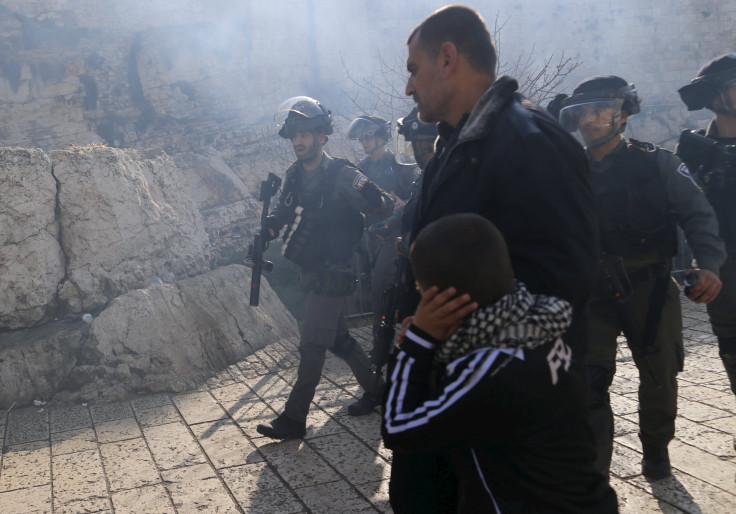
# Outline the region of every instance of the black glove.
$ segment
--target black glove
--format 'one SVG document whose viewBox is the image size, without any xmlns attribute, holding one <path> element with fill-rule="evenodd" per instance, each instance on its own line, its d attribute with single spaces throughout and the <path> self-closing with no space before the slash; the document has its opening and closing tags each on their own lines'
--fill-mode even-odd
<svg viewBox="0 0 736 514">
<path fill-rule="evenodd" d="M 278 237 L 280 228 L 281 228 L 276 221 L 274 216 L 270 215 L 271 216 L 267 216 L 261 228 L 261 235 L 266 241 L 270 241 L 275 239 Z"/>
</svg>

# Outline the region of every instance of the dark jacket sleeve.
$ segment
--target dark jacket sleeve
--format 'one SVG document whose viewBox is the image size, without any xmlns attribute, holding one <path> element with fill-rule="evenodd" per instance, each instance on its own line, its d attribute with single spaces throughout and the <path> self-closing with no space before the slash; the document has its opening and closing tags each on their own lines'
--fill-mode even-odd
<svg viewBox="0 0 736 514">
<path fill-rule="evenodd" d="M 452 363 L 447 368 L 438 387 L 432 387 L 432 366 L 436 344 L 429 336 L 412 326 L 406 335 L 400 351 L 396 354 L 384 408 L 382 431 L 385 445 L 389 448 L 409 452 L 424 452 L 447 448 L 484 446 L 492 442 L 498 442 L 500 435 L 491 420 L 490 412 L 500 413 L 502 409 L 494 405 L 501 397 L 489 393 L 489 372 L 496 365 L 504 360 L 518 358 L 498 350 L 486 349 L 469 355 Z"/>
<path fill-rule="evenodd" d="M 713 272 L 718 276 L 720 267 L 725 260 L 726 256 L 725 246 L 719 235 L 719 227 L 715 212 L 704 194 L 691 176 L 687 167 L 677 156 L 666 150 L 660 149 L 657 153 L 659 169 L 662 174 L 667 196 L 678 223 L 685 233 L 688 245 L 691 249 L 699 267 Z"/>
</svg>

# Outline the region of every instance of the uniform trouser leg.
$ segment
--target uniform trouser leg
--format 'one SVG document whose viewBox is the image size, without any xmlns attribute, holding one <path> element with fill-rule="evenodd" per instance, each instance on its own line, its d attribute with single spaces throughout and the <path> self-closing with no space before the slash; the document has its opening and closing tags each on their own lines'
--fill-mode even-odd
<svg viewBox="0 0 736 514">
<path fill-rule="evenodd" d="M 371 396 L 377 398 L 382 394 L 385 387 L 383 379 L 372 370 L 370 362 L 365 352 L 355 339 L 347 333 L 336 337 L 335 345 L 330 350 L 347 363 L 360 386 Z"/>
<path fill-rule="evenodd" d="M 719 353 L 727 374 L 732 392 L 736 395 L 736 347 L 736 338 L 732 338 L 729 340 L 723 340 L 719 338 L 719 348 L 727 348 L 726 352 L 721 349 Z"/>
<path fill-rule="evenodd" d="M 384 241 L 377 249 L 375 256 L 375 260 L 371 274 L 371 302 L 373 310 L 373 330 L 374 348 L 376 343 L 378 332 L 378 328 L 381 322 L 383 293 L 393 282 L 395 275 L 395 266 L 394 259 L 396 255 L 392 244 Z"/>
<path fill-rule="evenodd" d="M 652 347 L 643 349 L 629 345 L 635 363 L 638 369 L 640 382 L 638 394 L 639 404 L 639 436 L 643 444 L 661 448 L 665 448 L 674 437 L 675 431 L 675 420 L 677 413 L 677 374 L 683 369 L 684 355 L 682 336 L 682 318 L 680 302 L 680 289 L 674 281 L 670 280 L 655 340 Z M 644 328 L 650 304 L 649 282 L 641 286 L 642 294 L 634 294 L 633 305 L 640 321 L 640 325 Z"/>
<path fill-rule="evenodd" d="M 721 268 L 720 275 L 723 285 L 721 291 L 714 301 L 707 305 L 713 331 L 718 339 L 719 353 L 730 382 L 731 389 L 736 395 L 736 253 L 731 253 Z"/>
<path fill-rule="evenodd" d="M 609 473 L 613 450 L 614 420 L 610 400 L 609 390 L 615 370 L 600 366 L 589 365 L 587 370 L 590 387 L 589 398 L 589 420 L 594 433 L 594 438 L 596 450 L 595 468 L 605 476 Z"/>
<path fill-rule="evenodd" d="M 321 377 L 325 361 L 327 348 L 334 342 L 335 336 L 338 331 L 347 331 L 344 327 L 344 313 L 347 303 L 346 297 L 333 297 L 315 294 L 312 290 L 304 290 L 305 304 L 304 316 L 300 325 L 300 340 L 299 347 L 300 359 L 297 372 L 297 379 L 285 405 L 284 414 L 293 420 L 305 424 L 310 405 Z M 310 283 L 308 279 L 300 275 L 300 282 Z"/>
<path fill-rule="evenodd" d="M 653 348 L 657 350 L 645 357 L 641 348 L 632 348 L 632 354 L 640 376 L 639 400 L 640 439 L 644 443 L 665 448 L 674 435 L 674 422 L 676 415 L 677 388 L 676 375 L 682 368 L 683 353 L 682 344 L 682 325 L 679 298 L 679 287 L 672 281 L 668 286 L 667 296 L 657 336 Z M 597 301 L 591 304 L 590 313 L 588 355 L 588 370 L 590 385 L 589 415 L 594 432 L 598 454 L 596 462 L 599 470 L 607 475 L 610 466 L 614 428 L 609 396 L 609 388 L 616 369 L 617 337 L 622 331 L 614 303 Z M 629 300 L 630 306 L 643 332 L 647 315 L 653 279 L 636 287 Z"/>
<path fill-rule="evenodd" d="M 284 409 L 284 413 L 291 419 L 300 423 L 306 424 L 306 420 L 311 402 L 314 397 L 316 389 L 321 377 L 326 357 L 326 347 L 309 343 L 301 343 L 299 347 L 300 359 L 297 374 L 297 379 L 286 403 Z"/>
</svg>

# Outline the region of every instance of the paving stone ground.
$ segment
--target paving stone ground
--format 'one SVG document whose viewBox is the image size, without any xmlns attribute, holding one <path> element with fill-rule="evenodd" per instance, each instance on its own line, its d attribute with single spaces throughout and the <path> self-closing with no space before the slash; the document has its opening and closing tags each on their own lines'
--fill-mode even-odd
<svg viewBox="0 0 736 514">
<path fill-rule="evenodd" d="M 0 513 L 45 512 L 185 513 L 189 512 L 312 513 L 389 512 L 388 493 L 391 453 L 381 444 L 378 413 L 359 418 L 348 417 L 345 408 L 361 394 L 345 364 L 330 356 L 308 420 L 306 439 L 276 443 L 257 434 L 255 427 L 279 414 L 294 379 L 298 355 L 294 340 L 284 340 L 260 351 L 217 375 L 196 391 L 174 395 L 165 394 L 145 395 L 120 403 L 89 405 L 47 405 L 0 411 L 0 435 L 4 442 L 0 465 Z M 652 483 L 640 475 L 641 450 L 637 434 L 637 373 L 624 342 L 620 348 L 612 398 L 616 416 L 616 437 L 611 479 L 624 513 L 736 513 L 736 452 L 732 441 L 736 430 L 736 400 L 730 391 L 704 309 L 685 304 L 686 369 L 679 377 L 680 391 L 677 436 L 670 447 L 674 476 Z M 352 331 L 367 347 L 370 330 L 362 328 Z"/>
</svg>

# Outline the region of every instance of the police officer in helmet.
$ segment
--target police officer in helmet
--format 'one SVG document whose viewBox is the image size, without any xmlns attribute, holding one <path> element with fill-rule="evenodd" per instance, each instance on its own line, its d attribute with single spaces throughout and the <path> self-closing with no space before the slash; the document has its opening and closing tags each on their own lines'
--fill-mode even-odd
<svg viewBox="0 0 736 514">
<path fill-rule="evenodd" d="M 705 130 L 683 132 L 677 152 L 693 171 L 701 184 L 718 217 L 721 238 L 725 241 L 728 256 L 720 270 L 720 277 L 724 286 L 714 301 L 708 304 L 707 308 L 714 333 L 718 337 L 719 353 L 730 381 L 731 389 L 736 395 L 736 202 L 736 103 L 736 52 L 714 58 L 699 70 L 696 77 L 687 85 L 678 90 L 682 100 L 690 111 L 710 109 L 715 115 Z M 701 141 L 692 152 L 688 152 L 688 141 Z M 693 135 L 704 136 L 707 140 L 697 139 Z"/>
<path fill-rule="evenodd" d="M 578 131 L 585 144 L 591 170 L 591 179 L 598 207 L 600 243 L 602 253 L 599 285 L 590 304 L 588 355 L 590 394 L 590 413 L 598 451 L 597 467 L 607 475 L 610 466 L 613 437 L 613 420 L 608 391 L 615 373 L 617 338 L 623 331 L 639 373 L 639 434 L 643 449 L 642 474 L 651 479 L 665 478 L 671 472 L 667 446 L 674 435 L 677 406 L 677 374 L 683 367 L 682 321 L 678 285 L 670 276 L 672 258 L 676 252 L 676 225 L 683 229 L 699 267 L 687 271 L 699 279 L 688 297 L 697 303 L 709 303 L 717 295 L 721 285 L 717 272 L 725 256 L 713 210 L 681 161 L 673 154 L 652 144 L 622 137 L 628 117 L 640 111 L 640 101 L 634 85 L 617 76 L 605 75 L 584 79 L 561 105 L 559 116 L 561 124 L 570 131 Z"/>
<path fill-rule="evenodd" d="M 361 115 L 352 121 L 348 130 L 348 138 L 360 141 L 366 156 L 358 164 L 358 168 L 381 188 L 392 196 L 395 211 L 403 207 L 409 196 L 410 186 L 413 180 L 415 166 L 401 164 L 397 162 L 393 153 L 386 147 L 390 140 L 391 123 L 382 117 L 374 115 Z M 381 305 L 384 290 L 392 284 L 395 273 L 393 242 L 395 235 L 390 229 L 386 217 L 367 216 L 366 221 L 368 226 L 366 246 L 370 262 L 371 276 L 371 305 L 373 313 L 373 327 L 374 347 L 371 351 L 371 356 L 374 361 L 379 353 L 377 349 L 379 326 L 381 322 Z"/>
<path fill-rule="evenodd" d="M 434 155 L 435 151 L 434 144 L 438 134 L 436 123 L 425 123 L 418 119 L 418 111 L 415 106 L 406 117 L 397 120 L 397 133 L 407 141 L 411 143 L 412 153 L 416 163 L 421 170 L 425 169 L 429 161 Z"/>
<path fill-rule="evenodd" d="M 379 402 L 385 384 L 372 371 L 366 354 L 348 331 L 345 321 L 347 298 L 355 288 L 356 276 L 352 266 L 354 253 L 363 231 L 363 213 L 386 216 L 393 211 L 393 202 L 390 197 L 346 160 L 332 158 L 322 149 L 333 130 L 330 112 L 312 98 L 301 96 L 287 99 L 277 110 L 276 121 L 280 125 L 279 136 L 290 140 L 297 160 L 286 171 L 283 189 L 276 206 L 265 222 L 268 237 L 274 239 L 284 226 L 282 254 L 300 267 L 299 283 L 305 302 L 304 318 L 300 324 L 299 363 L 296 380 L 282 413 L 268 425 L 258 425 L 257 432 L 274 439 L 300 438 L 306 434 L 306 418 L 329 350 L 346 362 L 365 392 L 361 400 L 347 408 L 350 415 L 368 415 Z"/>
</svg>

